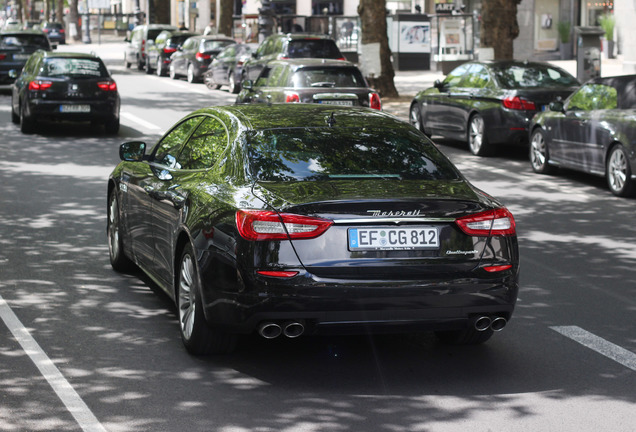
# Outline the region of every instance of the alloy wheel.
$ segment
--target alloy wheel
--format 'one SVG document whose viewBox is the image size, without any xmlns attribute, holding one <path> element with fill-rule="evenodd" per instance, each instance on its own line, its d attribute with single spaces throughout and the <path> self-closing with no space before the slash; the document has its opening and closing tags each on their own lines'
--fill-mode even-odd
<svg viewBox="0 0 636 432">
<path fill-rule="evenodd" d="M 182 259 L 180 270 L 178 285 L 178 297 L 179 317 L 181 329 L 183 336 L 186 340 L 190 340 L 192 336 L 196 314 L 196 303 L 193 290 L 194 286 L 194 266 L 192 258 L 189 254 L 185 254 Z"/>
<path fill-rule="evenodd" d="M 624 148 L 620 145 L 616 145 L 611 151 L 607 163 L 607 179 L 608 185 L 612 193 L 618 196 L 631 196 L 636 189 L 636 187 L 631 179 L 631 168 L 626 154 Z"/>
<path fill-rule="evenodd" d="M 469 144 L 471 152 L 476 155 L 481 155 L 483 144 L 484 146 L 484 122 L 481 116 L 476 115 L 471 119 L 469 127 Z"/>
</svg>

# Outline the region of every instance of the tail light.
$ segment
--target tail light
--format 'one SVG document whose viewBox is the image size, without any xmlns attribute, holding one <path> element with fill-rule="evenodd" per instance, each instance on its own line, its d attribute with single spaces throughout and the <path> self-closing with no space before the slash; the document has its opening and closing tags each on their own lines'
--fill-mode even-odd
<svg viewBox="0 0 636 432">
<path fill-rule="evenodd" d="M 103 82 L 98 82 L 97 85 L 101 90 L 108 91 L 116 91 L 117 87 L 116 82 L 112 81 L 105 81 Z"/>
<path fill-rule="evenodd" d="M 344 57 L 340 57 L 335 60 L 347 61 L 346 60 L 346 58 Z"/>
<path fill-rule="evenodd" d="M 38 80 L 37 81 L 33 81 L 29 82 L 29 84 L 28 89 L 37 91 L 40 90 L 45 90 L 49 89 L 52 85 L 52 82 L 48 81 L 44 81 Z"/>
<path fill-rule="evenodd" d="M 463 232 L 472 236 L 510 236 L 516 234 L 516 225 L 512 214 L 506 208 L 498 208 L 500 209 L 491 210 L 463 217 L 456 220 L 456 223 Z"/>
<path fill-rule="evenodd" d="M 59 33 L 64 34 L 65 32 L 65 30 L 63 29 L 59 29 Z"/>
<path fill-rule="evenodd" d="M 288 238 L 293 239 L 305 239 L 316 238 L 325 232 L 334 222 L 324 219 L 293 214 L 282 213 L 278 213 L 271 211 L 247 210 L 240 210 L 236 212 L 236 222 L 239 234 L 246 240 L 283 240 Z"/>
<path fill-rule="evenodd" d="M 278 60 L 285 60 L 289 59 L 289 57 L 282 54 L 279 54 L 277 57 Z"/>
<path fill-rule="evenodd" d="M 286 93 L 286 97 L 285 102 L 288 103 L 299 103 L 300 101 L 299 95 L 296 93 Z"/>
<path fill-rule="evenodd" d="M 141 42 L 141 54 L 143 55 L 145 51 L 145 46 L 146 42 L 144 38 Z"/>
<path fill-rule="evenodd" d="M 369 104 L 370 108 L 374 109 L 381 110 L 381 101 L 380 97 L 378 93 L 370 93 L 369 96 Z"/>
<path fill-rule="evenodd" d="M 5 60 L 6 58 L 6 54 L 0 54 L 0 60 Z"/>
<path fill-rule="evenodd" d="M 163 50 L 164 53 L 167 54 L 171 54 L 177 51 L 176 48 L 168 47 L 164 47 Z"/>
<path fill-rule="evenodd" d="M 504 107 L 509 109 L 516 110 L 529 110 L 534 111 L 536 110 L 536 106 L 534 102 L 516 96 L 514 97 L 508 97 L 503 99 L 502 103 Z"/>
<path fill-rule="evenodd" d="M 199 60 L 201 61 L 204 60 L 209 60 L 211 57 L 211 55 L 203 53 L 201 53 L 197 52 L 195 57 Z"/>
</svg>

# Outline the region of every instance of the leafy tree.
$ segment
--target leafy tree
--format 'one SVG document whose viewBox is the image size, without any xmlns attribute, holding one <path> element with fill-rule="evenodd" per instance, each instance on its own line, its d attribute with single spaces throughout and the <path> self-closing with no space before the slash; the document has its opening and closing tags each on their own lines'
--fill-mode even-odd
<svg viewBox="0 0 636 432">
<path fill-rule="evenodd" d="M 512 59 L 514 54 L 513 49 L 513 41 L 519 34 L 519 28 L 517 20 L 517 5 L 521 3 L 521 0 L 482 0 L 482 7 L 481 38 L 481 46 L 494 48 L 494 58 L 498 60 Z"/>
</svg>

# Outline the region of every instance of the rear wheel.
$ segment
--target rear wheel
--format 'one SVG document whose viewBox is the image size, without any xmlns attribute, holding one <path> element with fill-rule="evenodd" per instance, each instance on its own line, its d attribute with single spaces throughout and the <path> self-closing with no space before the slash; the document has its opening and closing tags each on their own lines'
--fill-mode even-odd
<svg viewBox="0 0 636 432">
<path fill-rule="evenodd" d="M 418 103 L 413 103 L 411 106 L 410 110 L 409 119 L 411 124 L 417 129 L 423 132 L 423 127 L 422 120 L 421 109 Z"/>
<path fill-rule="evenodd" d="M 181 335 L 183 343 L 188 352 L 194 355 L 217 354 L 229 353 L 233 351 L 236 345 L 237 339 L 236 335 L 221 332 L 209 326 L 206 321 L 203 311 L 200 288 L 201 286 L 192 247 L 188 244 L 184 249 L 180 257 L 177 278 L 177 303 Z"/>
<path fill-rule="evenodd" d="M 12 97 L 11 104 L 11 119 L 14 124 L 19 124 L 20 122 L 20 115 L 14 111 L 13 99 Z"/>
<path fill-rule="evenodd" d="M 148 56 L 146 56 L 145 65 L 146 74 L 151 74 L 154 72 L 152 68 L 150 60 Z"/>
<path fill-rule="evenodd" d="M 469 328 L 464 330 L 448 331 L 442 331 L 434 332 L 439 341 L 445 344 L 454 345 L 475 345 L 484 343 L 490 339 L 493 334 L 493 330 L 489 329 L 483 331 L 479 331 L 473 328 Z"/>
<path fill-rule="evenodd" d="M 25 134 L 29 134 L 33 132 L 35 128 L 35 122 L 31 115 L 27 114 L 27 103 L 23 102 L 20 107 L 20 113 L 19 120 L 21 132 Z"/>
<path fill-rule="evenodd" d="M 120 122 L 119 118 L 112 118 L 114 119 L 107 120 L 104 125 L 105 131 L 105 133 L 110 135 L 114 135 L 118 134 L 120 127 Z"/>
<path fill-rule="evenodd" d="M 198 79 L 195 74 L 194 66 L 193 64 L 189 64 L 187 70 L 187 80 L 189 83 L 193 83 L 198 82 Z"/>
<path fill-rule="evenodd" d="M 468 125 L 468 142 L 471 153 L 477 156 L 487 156 L 491 154 L 492 150 L 491 146 L 487 141 L 485 134 L 485 124 L 482 116 L 478 114 L 474 114 L 470 119 Z"/>
<path fill-rule="evenodd" d="M 110 195 L 109 199 L 107 223 L 107 231 L 110 261 L 113 269 L 119 272 L 124 272 L 132 269 L 134 265 L 130 259 L 124 254 L 123 243 L 120 228 L 118 202 L 116 194 L 114 192 Z"/>
<path fill-rule="evenodd" d="M 169 75 L 171 79 L 177 79 L 177 76 L 175 68 L 173 64 L 171 64 L 169 68 Z"/>
<path fill-rule="evenodd" d="M 160 77 L 165 75 L 165 72 L 163 68 L 163 62 L 161 57 L 158 57 L 157 60 L 156 68 L 156 72 L 157 76 L 161 76 Z"/>
<path fill-rule="evenodd" d="M 240 89 L 240 83 L 236 81 L 234 71 L 231 71 L 228 78 L 229 85 L 229 89 L 231 93 L 235 94 L 239 93 Z"/>
<path fill-rule="evenodd" d="M 632 172 L 627 154 L 623 146 L 617 143 L 610 151 L 608 159 L 607 158 L 606 174 L 608 186 L 610 190 L 614 195 L 622 197 L 633 196 L 636 189 L 634 182 L 631 178 Z"/>
<path fill-rule="evenodd" d="M 549 165 L 549 156 L 545 133 L 541 128 L 537 128 L 532 133 L 530 143 L 529 157 L 532 168 L 536 173 L 547 174 L 554 172 L 554 167 Z"/>
<path fill-rule="evenodd" d="M 138 70 L 140 71 L 144 69 L 145 61 L 140 58 L 137 58 L 136 65 Z"/>
</svg>

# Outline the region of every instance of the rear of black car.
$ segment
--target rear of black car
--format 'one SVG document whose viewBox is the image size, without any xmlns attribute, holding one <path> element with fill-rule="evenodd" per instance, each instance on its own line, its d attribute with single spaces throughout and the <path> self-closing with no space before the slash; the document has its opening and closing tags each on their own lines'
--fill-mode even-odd
<svg viewBox="0 0 636 432">
<path fill-rule="evenodd" d="M 304 333 L 347 333 L 431 330 L 453 335 L 466 330 L 479 335 L 473 342 L 483 341 L 494 331 L 501 330 L 512 314 L 517 297 L 519 261 L 514 219 L 507 209 L 465 181 L 450 162 L 431 143 L 413 129 L 372 127 L 338 128 L 337 124 L 346 120 L 347 112 L 336 111 L 331 126 L 310 129 L 275 129 L 260 131 L 248 138 L 248 159 L 254 180 L 253 195 L 267 204 L 259 209 L 242 208 L 236 211 L 238 277 L 218 275 L 204 280 L 204 302 L 210 322 L 234 331 L 249 332 L 256 329 L 265 337 L 274 337 L 282 333 L 292 338 Z M 219 287 L 228 289 L 218 298 Z"/>
<path fill-rule="evenodd" d="M 15 81 L 15 77 L 19 75 L 31 54 L 40 49 L 50 50 L 51 46 L 49 41 L 44 33 L 37 31 L 17 31 L 15 32 L 6 32 L 0 33 L 0 85 L 9 84 Z"/>
</svg>

